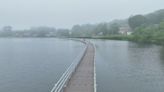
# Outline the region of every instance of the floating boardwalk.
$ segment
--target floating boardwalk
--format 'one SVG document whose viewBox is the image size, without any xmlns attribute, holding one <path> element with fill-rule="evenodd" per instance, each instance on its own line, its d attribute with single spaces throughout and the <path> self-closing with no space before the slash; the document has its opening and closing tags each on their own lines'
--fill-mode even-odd
<svg viewBox="0 0 164 92">
<path fill-rule="evenodd" d="M 66 71 L 51 91 L 52 92 L 96 92 L 96 81 L 95 64 L 95 49 L 93 44 L 89 42 L 86 42 L 86 47 L 84 52 L 80 55 L 80 59 L 77 59 L 79 60 L 73 62 L 71 65 Z"/>
<path fill-rule="evenodd" d="M 95 86 L 94 81 L 94 54 L 95 56 L 94 52 L 95 54 L 94 46 L 90 43 L 86 44 L 88 45 L 86 52 L 84 56 L 78 66 L 75 72 L 72 76 L 64 90 L 64 92 L 94 92 L 94 84 Z"/>
</svg>

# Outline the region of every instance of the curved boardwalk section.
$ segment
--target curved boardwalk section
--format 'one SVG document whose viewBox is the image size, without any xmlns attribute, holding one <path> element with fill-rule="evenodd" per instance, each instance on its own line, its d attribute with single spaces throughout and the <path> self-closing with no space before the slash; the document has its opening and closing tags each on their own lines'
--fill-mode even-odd
<svg viewBox="0 0 164 92">
<path fill-rule="evenodd" d="M 94 60 L 95 50 L 93 44 L 89 43 L 87 43 L 87 47 L 88 46 L 85 54 L 78 66 L 76 70 L 73 74 L 68 82 L 66 87 L 65 87 L 63 92 L 95 92 L 94 85 L 95 85 L 94 82 L 95 81 L 94 78 Z"/>
</svg>

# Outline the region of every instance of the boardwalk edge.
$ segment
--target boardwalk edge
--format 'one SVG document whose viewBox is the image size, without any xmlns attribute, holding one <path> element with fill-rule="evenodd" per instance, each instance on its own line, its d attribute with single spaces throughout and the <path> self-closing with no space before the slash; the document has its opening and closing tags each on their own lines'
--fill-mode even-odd
<svg viewBox="0 0 164 92">
<path fill-rule="evenodd" d="M 97 92 L 97 87 L 96 74 L 96 58 L 95 60 L 96 54 L 96 47 L 94 43 L 92 43 L 94 47 L 94 92 Z"/>
</svg>

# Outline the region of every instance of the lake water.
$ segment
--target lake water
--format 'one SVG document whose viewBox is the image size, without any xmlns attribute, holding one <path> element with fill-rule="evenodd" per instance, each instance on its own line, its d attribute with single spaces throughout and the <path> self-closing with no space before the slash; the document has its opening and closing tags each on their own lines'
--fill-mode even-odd
<svg viewBox="0 0 164 92">
<path fill-rule="evenodd" d="M 56 39 L 46 38 L 43 39 L 39 38 L 29 38 L 21 39 L 17 38 L 9 39 L 11 38 L 5 39 L 1 38 L 0 41 L 0 92 L 50 92 L 50 91 L 62 74 L 75 58 L 82 50 L 84 46 L 82 43 L 69 40 Z"/>
<path fill-rule="evenodd" d="M 69 40 L 49 38 L 29 38 L 21 39 L 17 38 L 9 39 L 11 38 L 5 39 L 1 38 L 0 41 L 0 92 L 49 92 L 62 74 L 75 58 L 81 52 L 84 47 L 82 43 Z M 96 61 L 97 83 L 97 88 L 98 92 L 164 92 L 164 47 L 150 44 L 142 44 L 125 41 L 98 40 L 90 40 L 95 43 L 96 49 Z"/>
<path fill-rule="evenodd" d="M 164 47 L 155 45 L 147 44 L 142 44 L 125 41 L 120 41 L 100 40 L 92 40 L 96 45 L 97 51 L 96 56 L 96 60 L 97 80 L 97 88 L 98 92 L 164 92 Z"/>
</svg>

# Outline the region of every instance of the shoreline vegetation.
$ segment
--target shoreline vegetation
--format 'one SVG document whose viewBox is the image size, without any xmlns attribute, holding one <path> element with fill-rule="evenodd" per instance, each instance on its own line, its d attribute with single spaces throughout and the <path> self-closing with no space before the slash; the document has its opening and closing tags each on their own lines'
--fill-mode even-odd
<svg viewBox="0 0 164 92">
<path fill-rule="evenodd" d="M 147 39 L 135 38 L 135 36 L 131 35 L 113 35 L 109 36 L 102 36 L 88 37 L 72 37 L 74 38 L 89 39 L 97 39 L 112 40 L 116 40 L 125 41 L 129 41 L 141 43 L 147 43 L 160 45 L 164 45 L 164 39 Z"/>
<path fill-rule="evenodd" d="M 112 35 L 110 36 L 102 36 L 88 37 L 0 37 L 1 38 L 73 38 L 88 39 L 97 39 L 112 40 L 116 40 L 125 41 L 129 41 L 141 43 L 148 43 L 160 45 L 164 45 L 164 39 L 155 39 L 157 40 L 153 39 L 155 40 L 151 39 L 142 39 L 136 38 L 132 35 L 126 36 L 128 35 Z"/>
<path fill-rule="evenodd" d="M 102 34 L 91 36 L 80 36 L 84 38 L 98 39 L 102 39 L 119 40 L 124 40 L 137 42 L 144 43 L 150 43 L 164 45 L 164 9 L 160 9 L 162 10 L 155 11 L 155 12 L 144 15 L 137 15 L 131 16 L 127 19 L 120 21 L 114 21 L 114 24 L 111 23 L 111 25 L 109 29 L 102 27 L 100 27 L 98 28 L 102 30 L 98 33 L 102 32 Z M 130 32 L 130 34 L 127 33 Z"/>
<path fill-rule="evenodd" d="M 164 45 L 164 39 L 160 39 L 156 38 L 152 39 L 141 38 L 137 38 L 133 35 L 125 36 L 120 35 L 116 35 L 114 36 L 110 36 L 96 37 L 92 38 L 95 39 L 103 39 L 116 40 L 130 41 L 142 43 L 151 43 L 160 45 Z"/>
<path fill-rule="evenodd" d="M 113 40 L 128 41 L 130 41 L 142 43 L 150 43 L 160 45 L 164 45 L 164 35 L 163 38 L 154 37 L 154 39 L 149 39 L 151 38 L 148 39 L 144 37 L 137 37 L 134 35 L 109 35 L 107 36 L 101 36 L 87 37 L 53 37 L 55 36 L 47 37 L 9 37 L 11 36 L 5 37 L 0 37 L 1 38 L 74 38 L 89 39 L 98 39 Z"/>
<path fill-rule="evenodd" d="M 58 29 L 51 27 L 34 27 L 29 29 L 19 30 L 12 30 L 12 27 L 10 26 L 4 26 L 0 32 L 0 38 L 5 37 L 10 38 L 14 37 L 23 38 L 30 38 L 28 37 L 35 38 L 50 38 L 54 37 L 59 38 L 82 38 L 97 39 L 101 39 L 120 40 L 124 40 L 137 42 L 146 43 L 152 43 L 157 44 L 164 45 L 164 9 L 160 9 L 162 10 L 155 11 L 155 12 L 144 15 L 138 14 L 139 15 L 130 16 L 129 18 L 122 20 L 114 20 L 110 22 L 106 22 L 97 24 L 89 24 L 75 25 L 70 29 Z"/>
</svg>

